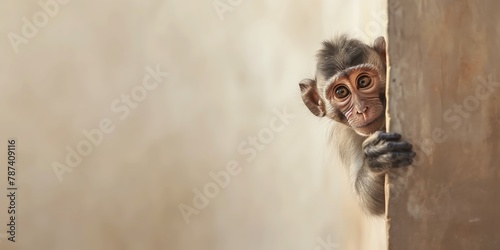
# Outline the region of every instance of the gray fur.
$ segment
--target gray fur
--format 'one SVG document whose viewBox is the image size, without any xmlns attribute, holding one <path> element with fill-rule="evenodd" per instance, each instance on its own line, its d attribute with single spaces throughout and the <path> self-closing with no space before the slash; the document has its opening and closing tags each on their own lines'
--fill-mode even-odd
<svg viewBox="0 0 500 250">
<path fill-rule="evenodd" d="M 393 133 L 386 133 L 382 131 L 377 131 L 368 136 L 359 135 L 349 124 L 344 114 L 335 108 L 323 94 L 327 81 L 337 74 L 343 74 L 344 70 L 364 64 L 374 65 L 379 73 L 380 83 L 380 94 L 376 101 L 371 106 L 381 105 L 384 109 L 386 104 L 385 91 L 385 42 L 383 38 L 378 38 L 372 47 L 364 44 L 358 40 L 348 38 L 344 34 L 332 40 L 323 42 L 323 47 L 318 54 L 317 72 L 315 80 L 306 79 L 301 82 L 300 87 L 305 105 L 310 109 L 312 113 L 320 117 L 325 116 L 335 121 L 330 138 L 331 143 L 336 150 L 338 157 L 348 170 L 353 187 L 366 211 L 374 215 L 382 215 L 385 211 L 385 174 L 388 174 L 391 181 L 390 192 L 395 195 L 398 189 L 406 184 L 404 176 L 415 155 L 409 143 L 400 140 L 400 135 Z M 380 130 L 386 130 L 383 126 Z"/>
</svg>

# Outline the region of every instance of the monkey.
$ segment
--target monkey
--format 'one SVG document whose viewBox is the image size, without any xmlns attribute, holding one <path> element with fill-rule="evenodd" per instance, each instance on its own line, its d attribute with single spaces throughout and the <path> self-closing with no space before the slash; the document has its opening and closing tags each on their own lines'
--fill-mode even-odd
<svg viewBox="0 0 500 250">
<path fill-rule="evenodd" d="M 384 37 L 377 37 L 371 46 L 344 34 L 323 42 L 322 47 L 318 52 L 315 78 L 301 80 L 299 85 L 303 102 L 311 113 L 319 117 L 326 117 L 333 121 L 334 125 L 330 136 L 341 162 L 348 170 L 353 188 L 365 211 L 372 215 L 379 216 L 385 214 L 385 174 L 389 174 L 390 179 L 401 179 L 402 173 L 412 164 L 415 154 L 410 143 L 401 140 L 401 134 L 385 132 L 386 86 L 386 43 Z M 391 195 L 395 187 L 390 187 Z"/>
</svg>

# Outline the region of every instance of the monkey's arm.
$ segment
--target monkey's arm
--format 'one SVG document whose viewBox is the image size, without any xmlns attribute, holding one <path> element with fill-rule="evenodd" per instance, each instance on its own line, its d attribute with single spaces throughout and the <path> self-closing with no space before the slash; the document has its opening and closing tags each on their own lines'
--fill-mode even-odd
<svg viewBox="0 0 500 250">
<path fill-rule="evenodd" d="M 415 154 L 412 150 L 411 144 L 400 140 L 401 136 L 395 133 L 386 133 L 379 131 L 366 138 L 362 145 L 364 156 L 364 161 L 362 166 L 357 173 L 354 185 L 356 191 L 359 195 L 361 201 L 369 212 L 375 215 L 382 215 L 385 211 L 385 193 L 384 189 L 385 177 L 385 173 L 390 173 L 397 170 L 394 168 L 404 167 L 410 165 Z"/>
<path fill-rule="evenodd" d="M 369 168 L 365 163 L 359 171 L 354 184 L 355 189 L 358 195 L 360 200 L 364 207 L 369 212 L 374 215 L 380 215 L 384 214 L 385 210 L 385 190 L 384 192 L 385 175 L 382 173 L 374 173 L 370 172 Z"/>
</svg>

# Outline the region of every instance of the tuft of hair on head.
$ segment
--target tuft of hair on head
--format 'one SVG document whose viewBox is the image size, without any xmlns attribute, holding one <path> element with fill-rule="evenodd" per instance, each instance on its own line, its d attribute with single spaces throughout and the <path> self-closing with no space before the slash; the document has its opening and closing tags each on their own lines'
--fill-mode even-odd
<svg viewBox="0 0 500 250">
<path fill-rule="evenodd" d="M 367 58 L 369 47 L 358 39 L 349 38 L 346 34 L 342 34 L 330 40 L 326 40 L 322 43 L 322 47 L 317 54 L 317 69 L 321 75 L 323 75 L 327 80 L 338 72 L 350 67 L 362 64 L 367 60 Z"/>
</svg>

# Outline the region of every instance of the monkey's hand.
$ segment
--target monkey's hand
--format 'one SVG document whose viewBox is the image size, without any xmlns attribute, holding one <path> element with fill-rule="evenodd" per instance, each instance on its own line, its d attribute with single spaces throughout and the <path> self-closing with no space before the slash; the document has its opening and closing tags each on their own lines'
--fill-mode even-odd
<svg viewBox="0 0 500 250">
<path fill-rule="evenodd" d="M 362 146 L 368 166 L 372 172 L 378 173 L 382 173 L 386 172 L 392 168 L 404 167 L 409 165 L 413 162 L 413 158 L 416 154 L 412 149 L 412 145 L 407 142 L 400 140 L 402 135 L 395 133 L 387 133 L 380 131 L 378 131 L 371 135 L 364 141 Z"/>
</svg>

